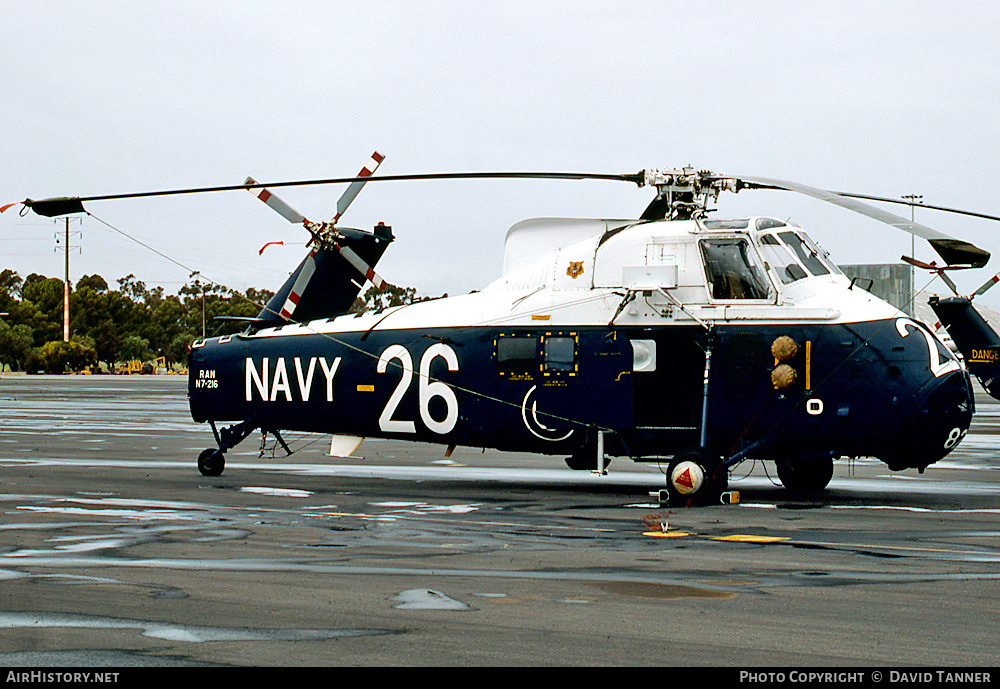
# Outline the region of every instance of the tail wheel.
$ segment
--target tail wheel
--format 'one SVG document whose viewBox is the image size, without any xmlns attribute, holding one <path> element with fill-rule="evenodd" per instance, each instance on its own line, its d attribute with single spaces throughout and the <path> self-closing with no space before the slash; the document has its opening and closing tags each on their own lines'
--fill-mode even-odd
<svg viewBox="0 0 1000 689">
<path fill-rule="evenodd" d="M 683 505 L 710 504 L 717 502 L 728 485 L 728 473 L 719 457 L 707 450 L 699 448 L 680 453 L 673 458 L 668 467 L 667 486 L 671 504 Z"/>
<path fill-rule="evenodd" d="M 213 448 L 209 448 L 201 452 L 198 458 L 198 467 L 201 475 L 214 477 L 219 476 L 223 473 L 225 465 L 225 457 L 221 450 Z"/>
<path fill-rule="evenodd" d="M 834 469 L 832 458 L 788 460 L 776 461 L 777 472 L 780 481 L 787 490 L 798 492 L 816 492 L 824 490 L 832 478 Z"/>
</svg>

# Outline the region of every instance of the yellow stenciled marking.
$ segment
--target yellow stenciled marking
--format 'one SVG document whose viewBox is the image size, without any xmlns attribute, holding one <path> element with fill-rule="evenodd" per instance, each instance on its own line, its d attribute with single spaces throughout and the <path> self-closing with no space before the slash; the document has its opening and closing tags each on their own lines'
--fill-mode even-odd
<svg viewBox="0 0 1000 689">
<path fill-rule="evenodd" d="M 805 390 L 811 390 L 811 341 L 807 340 L 806 342 L 805 363 Z"/>
<path fill-rule="evenodd" d="M 756 535 L 742 535 L 738 534 L 723 537 L 713 537 L 709 539 L 711 540 L 733 542 L 760 543 L 773 543 L 791 540 L 787 537 L 762 536 Z"/>
<path fill-rule="evenodd" d="M 536 321 L 547 321 L 552 317 L 548 314 L 534 314 L 531 316 L 531 320 Z"/>
<path fill-rule="evenodd" d="M 975 363 L 993 363 L 1000 360 L 1000 352 L 988 349 L 972 349 L 969 360 Z"/>
<path fill-rule="evenodd" d="M 357 392 L 375 392 L 375 386 L 371 384 L 357 384 Z"/>
</svg>

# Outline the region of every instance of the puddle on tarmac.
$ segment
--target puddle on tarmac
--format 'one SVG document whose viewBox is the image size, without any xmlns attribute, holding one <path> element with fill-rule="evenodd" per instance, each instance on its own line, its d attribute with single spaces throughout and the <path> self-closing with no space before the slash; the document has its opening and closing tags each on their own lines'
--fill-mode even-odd
<svg viewBox="0 0 1000 689">
<path fill-rule="evenodd" d="M 178 624 L 77 614 L 38 613 L 32 612 L 0 612 L 0 629 L 39 628 L 106 629 L 137 629 L 143 636 L 171 641 L 198 643 L 225 641 L 291 641 L 318 640 L 399 634 L 401 630 L 377 629 L 324 629 L 238 628 Z"/>
<path fill-rule="evenodd" d="M 409 514 L 428 514 L 432 513 L 455 514 L 464 514 L 477 511 L 484 505 L 481 503 L 446 505 L 437 505 L 419 501 L 388 501 L 384 502 L 376 502 L 371 504 L 377 507 L 389 508 L 393 512 L 399 512 Z"/>
<path fill-rule="evenodd" d="M 672 600 L 684 598 L 721 599 L 731 599 L 737 597 L 736 593 L 694 587 L 677 584 L 664 584 L 621 581 L 612 581 L 588 584 L 606 592 L 653 600 Z"/>
<path fill-rule="evenodd" d="M 440 592 L 428 589 L 413 589 L 401 592 L 390 600 L 399 603 L 393 608 L 404 609 L 469 611 L 474 610 L 471 606 L 451 598 Z"/>
<path fill-rule="evenodd" d="M 287 497 L 306 498 L 312 495 L 311 491 L 296 489 L 284 489 L 264 487 L 241 487 L 240 492 L 273 496 L 282 497 Z"/>
<path fill-rule="evenodd" d="M 229 665 L 196 661 L 178 656 L 148 653 L 144 651 L 104 650 L 91 650 L 23 651 L 8 653 L 0 653 L 0 665 L 5 667 L 28 668 L 66 668 L 70 667 L 91 668 L 156 667 L 233 667 Z"/>
</svg>

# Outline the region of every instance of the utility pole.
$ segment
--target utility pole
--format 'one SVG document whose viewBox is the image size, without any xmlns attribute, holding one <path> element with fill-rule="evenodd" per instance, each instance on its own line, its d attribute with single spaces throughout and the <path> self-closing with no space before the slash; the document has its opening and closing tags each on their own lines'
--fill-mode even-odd
<svg viewBox="0 0 1000 689">
<path fill-rule="evenodd" d="M 200 288 L 202 305 L 202 339 L 204 340 L 206 336 L 206 325 L 205 302 L 205 290 L 200 281 L 200 271 L 195 271 L 190 274 L 189 278 L 194 278 L 198 276 L 194 283 L 196 288 Z"/>
<path fill-rule="evenodd" d="M 70 249 L 70 224 L 71 218 L 67 217 L 65 219 L 64 242 L 65 259 L 64 282 L 64 315 L 63 338 L 63 342 L 69 342 L 70 336 L 70 310 L 69 306 L 70 288 L 70 263 L 69 259 Z"/>
<path fill-rule="evenodd" d="M 910 269 L 911 279 L 911 309 L 910 307 L 911 315 L 915 315 L 916 299 L 917 295 L 916 280 L 916 267 L 911 265 Z M 914 223 L 914 203 L 922 203 L 923 195 L 903 195 L 902 198 L 910 201 L 911 215 L 911 223 Z M 915 258 L 915 235 L 911 232 L 911 258 Z"/>
</svg>

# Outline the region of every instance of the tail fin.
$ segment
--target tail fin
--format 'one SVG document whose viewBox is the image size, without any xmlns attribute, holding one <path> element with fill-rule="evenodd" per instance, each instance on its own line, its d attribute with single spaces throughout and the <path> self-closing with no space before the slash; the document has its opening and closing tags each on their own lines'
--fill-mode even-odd
<svg viewBox="0 0 1000 689">
<path fill-rule="evenodd" d="M 291 321 L 302 322 L 323 318 L 330 318 L 347 313 L 362 289 L 367 277 L 352 262 L 351 258 L 359 258 L 368 266 L 375 266 L 393 238 L 390 226 L 379 224 L 372 233 L 348 228 L 338 229 L 337 245 L 327 248 L 319 247 L 311 251 L 260 313 L 258 326 L 283 324 Z"/>
<path fill-rule="evenodd" d="M 961 297 L 943 299 L 931 298 L 930 305 L 941 322 L 946 328 L 966 361 L 968 370 L 978 378 L 987 392 L 995 398 L 1000 399 L 1000 336 L 973 306 L 970 299 Z"/>
<path fill-rule="evenodd" d="M 367 280 L 381 291 L 386 283 L 373 269 L 393 238 L 390 227 L 381 223 L 370 233 L 355 229 L 335 227 L 337 222 L 385 157 L 375 152 L 339 200 L 336 214 L 330 222 L 312 222 L 266 188 L 261 188 L 251 176 L 246 179 L 247 190 L 292 223 L 302 223 L 312 236 L 313 249 L 253 322 L 256 328 L 334 317 L 348 312 Z"/>
</svg>

